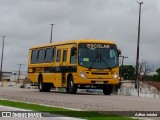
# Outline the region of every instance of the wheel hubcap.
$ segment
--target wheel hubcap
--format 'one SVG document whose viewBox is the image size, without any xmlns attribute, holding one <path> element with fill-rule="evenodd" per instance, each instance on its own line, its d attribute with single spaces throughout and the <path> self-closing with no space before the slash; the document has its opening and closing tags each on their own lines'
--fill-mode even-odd
<svg viewBox="0 0 160 120">
<path fill-rule="evenodd" d="M 42 84 L 41 80 L 39 85 L 40 89 L 42 89 Z"/>
<path fill-rule="evenodd" d="M 69 85 L 69 89 L 71 89 L 73 85 L 72 81 L 70 81 Z"/>
</svg>

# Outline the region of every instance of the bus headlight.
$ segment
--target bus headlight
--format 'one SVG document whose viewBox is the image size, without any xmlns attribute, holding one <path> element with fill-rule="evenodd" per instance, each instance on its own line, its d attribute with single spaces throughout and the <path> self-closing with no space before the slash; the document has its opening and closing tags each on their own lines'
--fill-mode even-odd
<svg viewBox="0 0 160 120">
<path fill-rule="evenodd" d="M 80 72 L 80 76 L 85 79 L 87 78 L 85 74 L 81 71 Z"/>
<path fill-rule="evenodd" d="M 115 79 L 119 77 L 119 76 L 118 72 L 116 72 L 113 77 L 113 79 Z"/>
</svg>

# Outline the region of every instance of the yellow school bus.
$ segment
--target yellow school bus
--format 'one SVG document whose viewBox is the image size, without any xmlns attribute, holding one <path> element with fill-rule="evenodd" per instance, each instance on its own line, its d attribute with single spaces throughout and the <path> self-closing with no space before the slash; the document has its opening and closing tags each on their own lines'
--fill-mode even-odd
<svg viewBox="0 0 160 120">
<path fill-rule="evenodd" d="M 28 77 L 32 82 L 35 86 L 37 84 L 40 92 L 49 92 L 53 86 L 53 88 L 66 88 L 66 91 L 71 94 L 75 94 L 77 91 L 77 89 L 102 89 L 105 95 L 110 95 L 112 91 L 113 86 L 119 84 L 119 59 L 118 61 L 119 52 L 115 43 L 111 41 L 103 40 L 85 39 L 80 40 L 75 40 L 46 44 L 32 47 L 29 51 L 28 68 Z"/>
</svg>

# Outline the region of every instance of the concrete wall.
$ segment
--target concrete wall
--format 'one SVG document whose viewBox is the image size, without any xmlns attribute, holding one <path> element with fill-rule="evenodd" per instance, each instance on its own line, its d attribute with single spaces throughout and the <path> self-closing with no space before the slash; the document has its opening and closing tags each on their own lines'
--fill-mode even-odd
<svg viewBox="0 0 160 120">
<path fill-rule="evenodd" d="M 139 96 L 144 97 L 145 97 L 160 98 L 160 91 L 156 88 L 148 84 L 147 84 L 140 82 Z M 124 82 L 119 90 L 118 89 L 118 94 L 124 95 L 128 95 L 128 96 L 132 95 L 134 96 L 138 96 L 138 91 L 139 90 L 135 89 L 135 83 L 133 83 L 129 82 L 131 83 L 127 82 L 125 84 Z"/>
</svg>

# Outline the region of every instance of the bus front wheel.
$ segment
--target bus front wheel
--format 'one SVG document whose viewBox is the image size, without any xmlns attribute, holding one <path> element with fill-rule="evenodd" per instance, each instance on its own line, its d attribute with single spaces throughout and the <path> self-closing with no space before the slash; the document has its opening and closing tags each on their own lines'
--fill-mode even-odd
<svg viewBox="0 0 160 120">
<path fill-rule="evenodd" d="M 67 93 L 74 94 L 77 92 L 77 85 L 75 85 L 73 81 L 73 77 L 70 77 L 68 80 L 67 84 L 67 88 L 66 89 Z"/>
<path fill-rule="evenodd" d="M 113 89 L 113 85 L 107 85 L 103 87 L 103 91 L 104 95 L 110 95 L 111 94 Z"/>
</svg>

